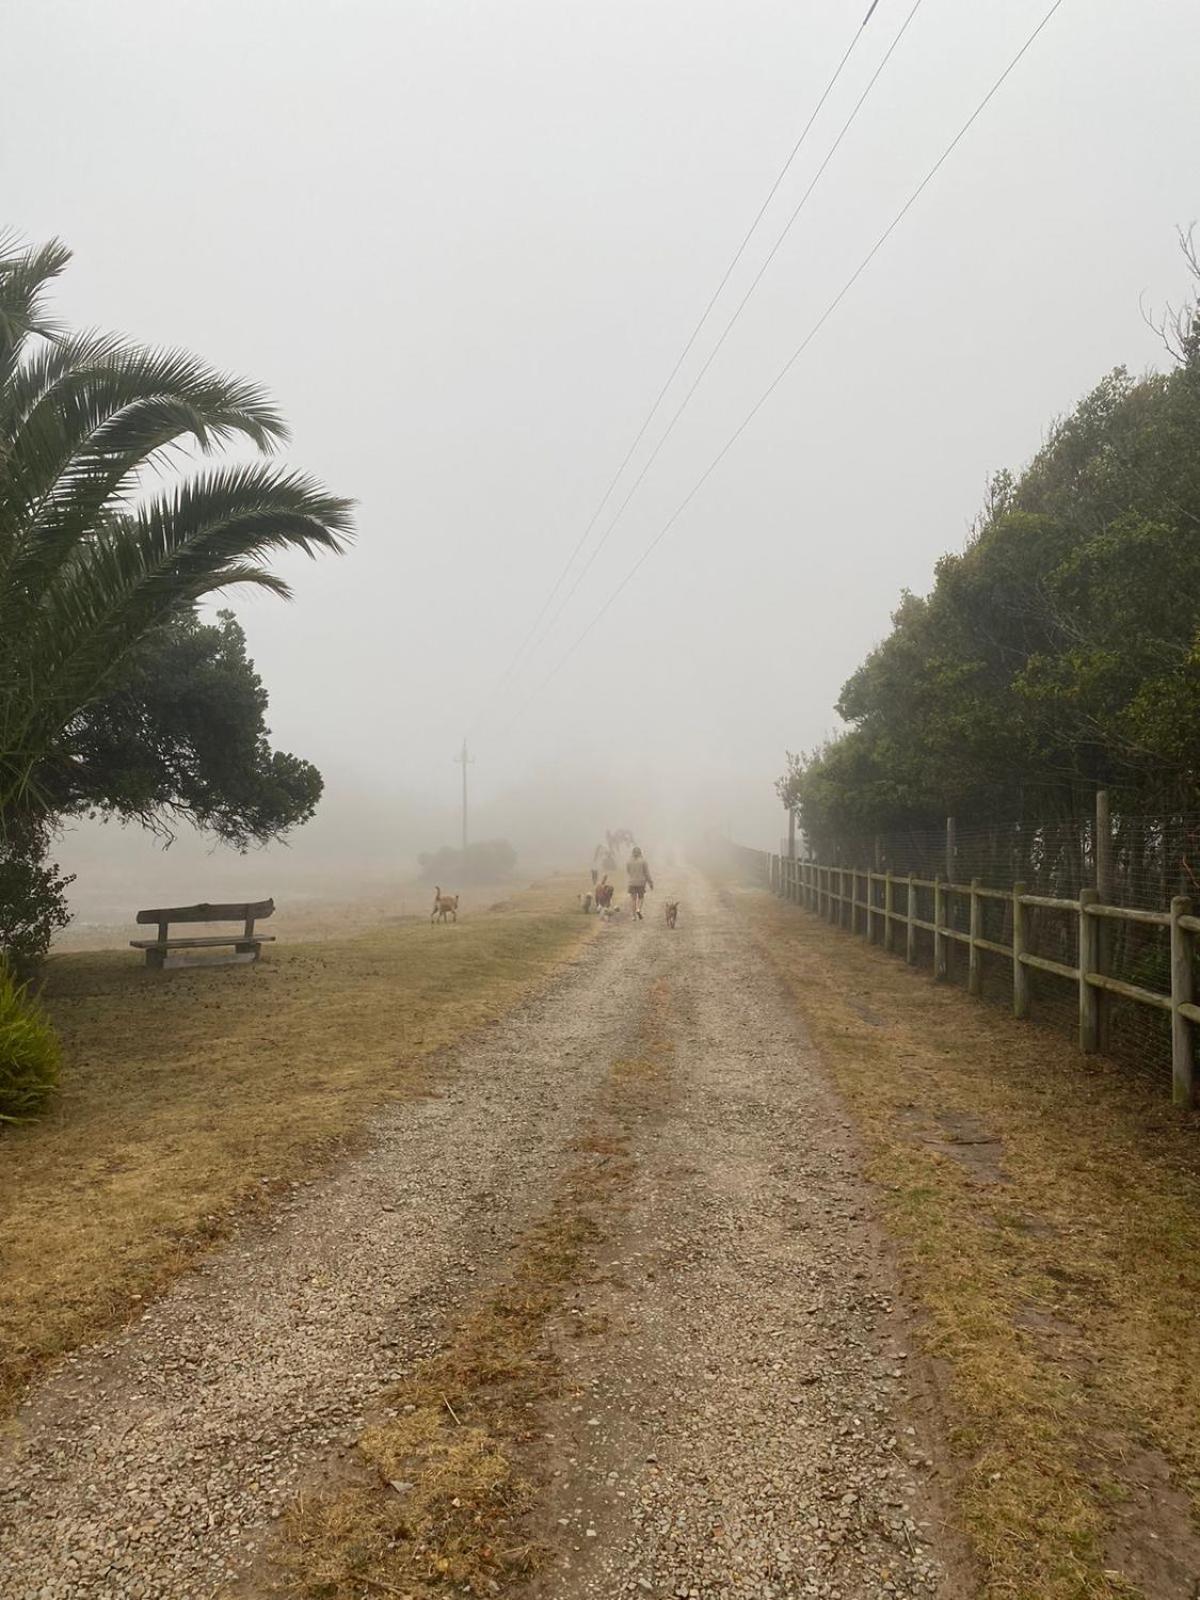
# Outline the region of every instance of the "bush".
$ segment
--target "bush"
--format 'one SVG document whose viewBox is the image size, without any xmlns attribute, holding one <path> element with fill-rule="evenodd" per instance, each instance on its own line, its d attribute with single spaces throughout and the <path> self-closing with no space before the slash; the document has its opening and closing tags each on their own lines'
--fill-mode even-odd
<svg viewBox="0 0 1200 1600">
<path fill-rule="evenodd" d="M 19 984 L 10 972 L 0 965 L 0 1123 L 21 1121 L 36 1115 L 45 1108 L 57 1085 L 60 1062 L 59 1042 L 49 1022 L 24 985 Z"/>
<path fill-rule="evenodd" d="M 57 866 L 42 859 L 40 840 L 26 840 L 26 848 L 18 848 L 14 840 L 0 846 L 0 961 L 6 962 L 11 971 L 22 977 L 30 977 L 47 952 L 55 930 L 66 925 L 70 920 L 65 891 L 74 878 L 60 873 Z"/>
<path fill-rule="evenodd" d="M 424 881 L 451 889 L 460 884 L 492 883 L 511 877 L 516 865 L 518 855 L 506 839 L 496 839 L 470 844 L 465 852 L 447 846 L 432 854 L 422 854 L 418 859 Z"/>
</svg>

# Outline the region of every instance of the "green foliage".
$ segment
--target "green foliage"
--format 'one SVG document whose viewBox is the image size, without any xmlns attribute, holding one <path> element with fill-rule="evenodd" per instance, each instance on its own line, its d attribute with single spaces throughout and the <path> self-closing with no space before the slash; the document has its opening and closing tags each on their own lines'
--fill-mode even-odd
<svg viewBox="0 0 1200 1600">
<path fill-rule="evenodd" d="M 175 620 L 148 637 L 134 654 L 119 686 L 83 710 L 71 729 L 72 764 L 46 774 L 46 789 L 56 813 L 76 813 L 90 808 L 168 832 L 174 820 L 185 819 L 240 849 L 275 838 L 311 817 L 322 792 L 321 776 L 311 764 L 270 748 L 265 720 L 268 696 L 247 654 L 244 632 L 230 611 L 221 611 L 215 624 L 204 624 L 190 616 Z"/>
<path fill-rule="evenodd" d="M 440 885 L 451 892 L 459 885 L 499 882 L 511 876 L 516 867 L 517 855 L 511 844 L 505 838 L 470 843 L 465 853 L 460 849 L 443 847 L 434 853 L 424 853 L 418 857 L 423 881 Z"/>
<path fill-rule="evenodd" d="M 1177 369 L 1138 380 L 1114 371 L 1060 424 L 1023 475 L 1000 474 L 966 551 L 942 558 L 929 597 L 902 596 L 890 634 L 845 684 L 837 707 L 850 729 L 819 750 L 790 757 L 777 789 L 816 841 L 936 824 L 948 813 L 972 821 L 1068 816 L 1088 808 L 1096 786 L 1106 786 L 1126 811 L 1157 812 L 1195 808 L 1200 801 L 1200 319 L 1194 306 L 1176 325 Z"/>
<path fill-rule="evenodd" d="M 45 840 L 27 834 L 21 842 L 0 843 L 0 968 L 7 967 L 12 973 L 26 977 L 32 974 L 48 949 L 54 932 L 69 922 L 66 891 L 74 877 L 61 874 L 55 865 L 45 860 Z"/>
<path fill-rule="evenodd" d="M 60 1061 L 59 1041 L 49 1023 L 28 992 L 4 966 L 0 964 L 0 1124 L 21 1121 L 36 1115 L 45 1108 L 57 1085 Z"/>
<path fill-rule="evenodd" d="M 30 249 L 0 238 L 0 826 L 7 836 L 21 817 L 49 817 L 94 805 L 146 819 L 182 813 L 237 843 L 270 836 L 310 814 L 320 786 L 311 768 L 289 756 L 272 756 L 263 742 L 261 686 L 244 658 L 243 640 L 227 620 L 214 636 L 195 622 L 198 601 L 234 585 L 253 585 L 287 597 L 288 587 L 266 564 L 279 551 L 340 551 L 349 532 L 350 506 L 308 478 L 266 462 L 217 466 L 172 482 L 169 470 L 187 447 L 206 455 L 237 439 L 269 453 L 287 436 L 282 421 L 261 390 L 178 352 L 150 350 L 107 335 L 69 333 L 50 323 L 44 306 L 50 286 L 70 258 L 61 243 Z M 237 731 L 233 750 L 221 750 L 220 729 Z M 198 670 L 194 693 L 185 679 L 189 663 Z M 132 763 L 133 746 L 144 734 L 148 746 Z M 218 706 L 228 692 L 239 704 Z"/>
</svg>

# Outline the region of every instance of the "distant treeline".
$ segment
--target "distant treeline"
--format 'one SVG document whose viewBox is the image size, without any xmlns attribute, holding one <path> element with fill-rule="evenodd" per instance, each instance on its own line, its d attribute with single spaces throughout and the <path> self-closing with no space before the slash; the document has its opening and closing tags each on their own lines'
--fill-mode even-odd
<svg viewBox="0 0 1200 1600">
<path fill-rule="evenodd" d="M 1135 380 L 1120 368 L 1104 379 L 1052 433 L 1023 475 L 998 474 L 965 552 L 942 558 L 929 597 L 903 594 L 889 635 L 845 684 L 837 708 L 851 728 L 811 753 L 790 756 L 778 789 L 815 842 L 936 826 L 949 813 L 968 823 L 1045 821 L 1088 813 L 1097 787 L 1110 789 L 1114 806 L 1130 814 L 1170 814 L 1200 809 L 1200 312 L 1195 300 L 1160 329 L 1174 359 L 1172 371 Z"/>
</svg>

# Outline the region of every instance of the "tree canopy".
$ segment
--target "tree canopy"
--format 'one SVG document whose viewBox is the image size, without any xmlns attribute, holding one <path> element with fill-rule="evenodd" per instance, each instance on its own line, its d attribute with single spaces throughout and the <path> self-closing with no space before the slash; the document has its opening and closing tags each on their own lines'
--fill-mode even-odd
<svg viewBox="0 0 1200 1600">
<path fill-rule="evenodd" d="M 850 728 L 818 750 L 790 758 L 778 789 L 812 836 L 841 837 L 936 825 L 947 813 L 974 822 L 1062 817 L 1088 810 L 1096 787 L 1108 787 L 1125 810 L 1148 813 L 1195 808 L 1200 800 L 1200 318 L 1194 305 L 1173 323 L 1174 370 L 1135 379 L 1121 368 L 1107 375 L 1051 433 L 1045 446 L 1020 477 L 999 473 L 966 550 L 941 558 L 930 595 L 903 594 L 889 635 L 844 685 L 837 709 Z"/>
<path fill-rule="evenodd" d="M 0 853 L 26 862 L 43 852 L 48 831 L 61 816 L 97 809 L 164 828 L 183 817 L 236 845 L 268 840 L 312 815 L 321 778 L 306 761 L 270 750 L 264 719 L 267 699 L 231 615 L 209 625 L 198 620 L 197 604 L 220 591 L 251 585 L 288 598 L 288 586 L 268 563 L 283 551 L 338 552 L 350 536 L 350 504 L 308 477 L 267 460 L 203 462 L 238 441 L 266 458 L 287 438 L 283 420 L 259 386 L 218 372 L 185 352 L 145 348 L 112 335 L 64 330 L 49 313 L 49 291 L 71 256 L 58 240 L 35 248 L 0 236 Z"/>
</svg>

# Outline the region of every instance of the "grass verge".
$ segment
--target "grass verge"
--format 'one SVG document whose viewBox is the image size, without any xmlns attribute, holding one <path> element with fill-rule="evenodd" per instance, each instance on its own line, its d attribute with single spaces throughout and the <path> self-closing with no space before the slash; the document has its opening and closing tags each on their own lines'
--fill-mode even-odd
<svg viewBox="0 0 1200 1600">
<path fill-rule="evenodd" d="M 424 920 L 393 924 L 353 939 L 277 947 L 258 965 L 150 973 L 132 951 L 71 954 L 52 961 L 43 1001 L 64 1042 L 61 1094 L 49 1117 L 0 1137 L 0 1406 L 12 1400 L 40 1365 L 135 1312 L 250 1208 L 268 1201 L 281 1185 L 309 1178 L 375 1106 L 413 1093 L 429 1054 L 500 1017 L 588 938 L 595 926 L 578 915 L 566 886 L 553 882 L 517 896 L 500 910 L 431 929 Z"/>
<path fill-rule="evenodd" d="M 860 1126 L 909 1291 L 923 1315 L 923 1343 L 944 1365 L 962 1515 L 982 1567 L 987 1600 L 1099 1600 L 1117 1596 L 1191 1596 L 1200 1566 L 1196 1518 L 1200 1503 L 1200 1119 L 1182 1116 L 1107 1063 L 1082 1058 L 1058 1037 L 1012 1021 L 797 909 L 761 894 L 738 893 L 734 899 L 765 955 L 780 971 Z"/>
</svg>

